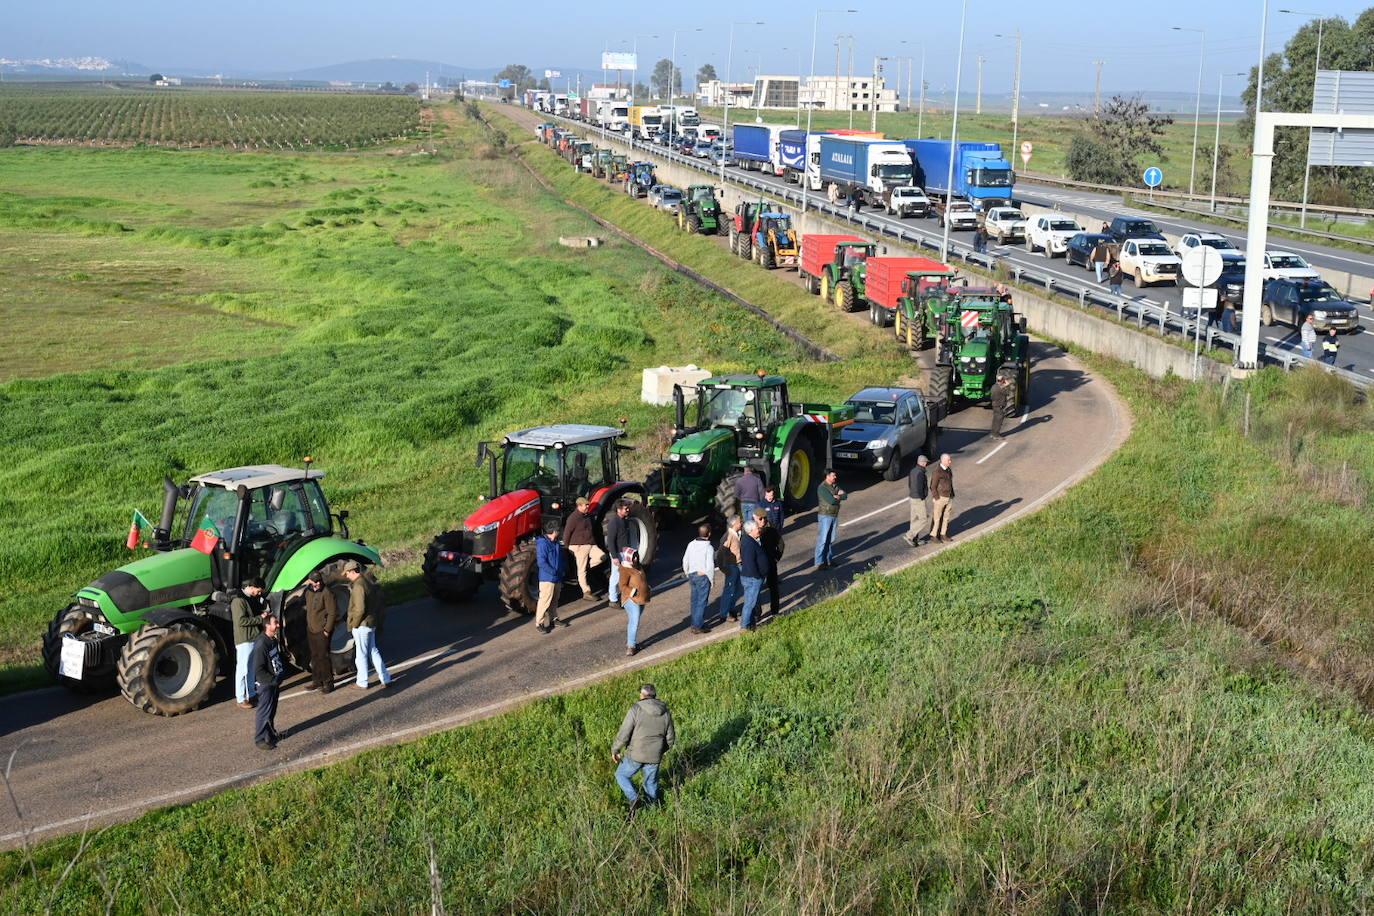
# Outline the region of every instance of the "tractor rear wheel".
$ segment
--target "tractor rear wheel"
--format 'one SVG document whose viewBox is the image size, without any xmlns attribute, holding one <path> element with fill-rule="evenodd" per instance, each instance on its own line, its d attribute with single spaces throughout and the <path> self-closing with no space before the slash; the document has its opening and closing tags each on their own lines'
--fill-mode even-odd
<svg viewBox="0 0 1374 916">
<path fill-rule="evenodd" d="M 819 294 L 823 301 L 830 301 L 832 297 L 832 288 L 830 284 L 830 278 L 827 271 L 821 275 L 819 283 Z"/>
<path fill-rule="evenodd" d="M 835 304 L 843 312 L 850 313 L 856 310 L 856 297 L 854 287 L 851 281 L 843 280 L 836 286 Z"/>
<path fill-rule="evenodd" d="M 440 578 L 438 572 L 440 550 L 447 550 L 450 537 L 458 532 L 445 532 L 434 539 L 427 548 L 422 564 L 422 578 L 429 594 L 444 603 L 460 603 L 471 599 L 479 589 L 482 579 L 478 574 L 468 571 L 457 577 L 447 576 Z"/>
<path fill-rule="evenodd" d="M 701 220 L 694 214 L 687 217 L 687 231 L 692 234 L 699 234 L 701 230 Z"/>
<path fill-rule="evenodd" d="M 347 624 L 349 603 L 351 592 L 347 582 L 330 575 L 322 568 L 327 589 L 334 595 L 337 613 L 330 639 L 331 671 L 336 677 L 351 675 L 356 671 L 356 658 L 352 633 Z M 284 647 L 291 664 L 302 672 L 309 672 L 311 660 L 305 611 L 305 585 L 292 594 L 288 594 L 282 604 Z"/>
<path fill-rule="evenodd" d="M 722 520 L 727 521 L 733 516 L 738 515 L 740 511 L 740 507 L 736 494 L 736 483 L 741 477 L 742 473 L 734 473 L 727 476 L 718 483 L 714 499 L 715 512 Z"/>
<path fill-rule="evenodd" d="M 125 646 L 117 665 L 119 686 L 127 700 L 142 711 L 158 716 L 175 716 L 200 708 L 208 698 L 219 670 L 219 655 L 214 638 L 198 625 L 185 621 L 178 621 L 167 626 L 147 625 L 136 632 Z"/>
<path fill-rule="evenodd" d="M 746 233 L 739 233 L 739 249 L 738 253 L 740 258 L 746 260 L 752 259 L 752 237 Z"/>
<path fill-rule="evenodd" d="M 782 490 L 786 509 L 795 510 L 808 508 L 816 502 L 815 484 L 817 475 L 815 454 L 809 441 L 802 436 L 798 436 L 787 459 L 787 477 L 782 483 Z"/>
<path fill-rule="evenodd" d="M 536 545 L 534 539 L 529 539 L 515 547 L 502 563 L 499 574 L 499 589 L 502 602 L 507 610 L 533 615 L 537 609 L 538 594 L 536 556 Z"/>
<path fill-rule="evenodd" d="M 951 365 L 937 363 L 931 371 L 930 386 L 930 395 L 933 400 L 945 400 L 947 413 L 953 413 L 954 405 L 952 400 L 953 380 L 953 369 Z"/>
<path fill-rule="evenodd" d="M 74 604 L 59 612 L 50 623 L 44 637 L 42 647 L 42 657 L 45 668 L 54 680 L 59 680 L 70 689 L 83 693 L 105 691 L 114 686 L 116 677 L 116 665 L 112 663 L 97 669 L 84 669 L 81 681 L 58 677 L 58 670 L 65 634 L 71 634 L 78 638 L 92 631 L 97 615 L 83 606 Z"/>
<path fill-rule="evenodd" d="M 732 228 L 730 231 L 730 239 L 729 246 L 732 254 L 739 256 L 739 234 Z"/>
<path fill-rule="evenodd" d="M 777 266 L 775 253 L 770 245 L 765 245 L 761 252 L 760 259 L 761 266 L 766 270 L 774 270 Z"/>
</svg>

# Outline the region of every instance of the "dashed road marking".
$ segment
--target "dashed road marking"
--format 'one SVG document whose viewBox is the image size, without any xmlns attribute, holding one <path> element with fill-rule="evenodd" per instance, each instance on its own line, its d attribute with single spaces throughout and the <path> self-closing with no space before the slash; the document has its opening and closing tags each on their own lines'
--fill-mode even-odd
<svg viewBox="0 0 1374 916">
<path fill-rule="evenodd" d="M 975 462 L 976 465 L 980 465 L 992 457 L 1009 443 L 1002 441 L 993 449 Z"/>
<path fill-rule="evenodd" d="M 883 507 L 879 508 L 857 517 L 840 523 L 840 528 L 863 521 L 897 507 L 904 505 L 909 501 L 906 497 Z"/>
</svg>

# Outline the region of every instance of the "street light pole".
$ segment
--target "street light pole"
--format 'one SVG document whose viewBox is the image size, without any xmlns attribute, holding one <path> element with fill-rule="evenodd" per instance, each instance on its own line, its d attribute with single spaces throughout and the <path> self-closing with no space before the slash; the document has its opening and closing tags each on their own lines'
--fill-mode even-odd
<svg viewBox="0 0 1374 916">
<path fill-rule="evenodd" d="M 959 109 L 959 97 L 961 85 L 963 52 L 968 0 L 963 0 L 961 10 L 960 34 L 956 68 L 956 77 L 953 118 L 948 171 L 946 185 L 946 217 L 943 221 L 943 229 L 941 245 L 941 261 L 947 263 L 950 237 L 950 221 L 948 217 L 948 204 L 953 183 L 955 158 L 954 152 L 958 142 L 957 133 Z"/>
<path fill-rule="evenodd" d="M 802 179 L 801 216 L 805 215 L 808 202 L 810 159 L 810 137 L 812 125 L 812 115 L 815 105 L 815 100 L 813 96 L 807 111 L 807 122 Z M 813 17 L 813 37 L 811 54 L 810 77 L 810 83 L 814 92 L 816 42 L 819 17 L 820 13 L 845 13 L 850 14 L 857 13 L 858 9 L 822 9 L 818 8 Z"/>
<path fill-rule="evenodd" d="M 922 49 L 920 75 L 919 81 L 920 85 L 920 95 L 918 111 L 918 123 L 917 138 L 922 137 L 924 108 L 926 96 L 925 68 L 926 64 L 926 50 L 923 45 Z"/>
<path fill-rule="evenodd" d="M 1022 52 L 1022 31 L 1018 28 L 1014 35 L 998 34 L 993 37 L 1003 38 L 1014 37 L 1016 47 L 1015 54 L 1012 109 L 1013 133 L 1010 153 L 1013 161 L 1018 149 L 1019 123 L 1019 100 L 1021 80 Z"/>
<path fill-rule="evenodd" d="M 848 73 L 845 93 L 847 106 L 849 109 L 849 128 L 853 130 L 853 124 L 854 108 L 852 102 L 853 70 L 854 40 L 853 34 L 849 34 Z"/>
<path fill-rule="evenodd" d="M 878 81 L 880 62 L 891 59 L 884 56 L 875 56 L 874 61 L 873 77 L 870 94 L 871 104 L 871 131 L 876 133 L 877 123 L 878 99 Z"/>
<path fill-rule="evenodd" d="M 731 22 L 727 59 L 727 71 L 725 87 L 725 97 L 721 144 L 721 157 L 719 165 L 720 182 L 723 186 L 725 180 L 724 172 L 726 156 L 724 154 L 729 135 L 729 117 L 731 94 L 731 80 L 734 30 L 737 25 L 753 25 L 762 26 L 765 22 L 758 21 L 754 22 Z"/>
<path fill-rule="evenodd" d="M 1194 196 L 1195 184 L 1196 159 L 1200 121 L 1200 103 L 1201 99 L 1203 67 L 1205 60 L 1205 30 L 1199 29 L 1173 26 L 1172 30 L 1179 31 L 1196 32 L 1200 37 L 1200 50 L 1195 109 L 1195 125 L 1189 187 L 1189 197 Z"/>
<path fill-rule="evenodd" d="M 1317 74 L 1320 69 L 1320 58 L 1322 45 L 1324 22 L 1325 17 L 1321 14 L 1291 9 L 1279 9 L 1280 13 L 1305 15 L 1317 17 L 1318 32 L 1314 70 L 1313 87 L 1314 103 L 1317 81 Z M 1308 134 L 1308 150 L 1304 170 L 1304 176 L 1300 215 L 1300 228 L 1305 228 L 1307 215 L 1310 180 L 1310 149 L 1311 133 L 1309 129 Z"/>
</svg>

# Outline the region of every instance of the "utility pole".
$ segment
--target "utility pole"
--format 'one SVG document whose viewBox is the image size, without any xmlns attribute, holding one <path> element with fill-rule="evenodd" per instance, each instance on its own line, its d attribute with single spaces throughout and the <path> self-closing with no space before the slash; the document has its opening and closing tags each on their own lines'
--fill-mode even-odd
<svg viewBox="0 0 1374 916">
<path fill-rule="evenodd" d="M 981 99 L 982 83 L 983 65 L 985 60 L 984 56 L 980 55 L 976 58 L 977 71 L 975 105 L 975 115 L 981 115 Z"/>
<path fill-rule="evenodd" d="M 1104 60 L 1095 60 L 1094 63 L 1096 72 L 1095 77 L 1095 84 L 1093 110 L 1094 116 L 1100 112 L 1100 92 L 1102 69 L 1104 64 Z"/>
<path fill-rule="evenodd" d="M 871 125 L 870 130 L 876 133 L 877 127 L 878 99 L 878 93 L 879 77 L 881 74 L 881 62 L 890 58 L 875 55 L 874 62 L 872 88 L 870 93 L 871 109 Z"/>
<path fill-rule="evenodd" d="M 958 137 L 959 96 L 961 87 L 962 67 L 968 0 L 962 0 L 960 29 L 956 68 L 956 73 L 951 141 L 951 149 L 957 149 Z M 950 221 L 945 219 L 940 252 L 940 262 L 949 263 Z M 945 187 L 948 195 L 952 197 L 952 191 L 948 191 L 953 185 L 955 157 L 950 154 Z"/>
<path fill-rule="evenodd" d="M 854 107 L 852 97 L 852 91 L 854 74 L 853 67 L 854 37 L 852 33 L 848 36 L 849 41 L 848 58 L 848 73 L 846 87 L 845 91 L 846 101 L 849 111 L 849 129 L 853 128 Z"/>
<path fill-rule="evenodd" d="M 925 78 L 925 73 L 926 55 L 925 48 L 923 45 L 922 52 L 920 74 L 920 96 L 918 112 L 918 129 L 917 134 L 918 138 L 922 136 L 924 108 L 925 104 L 927 85 Z"/>
<path fill-rule="evenodd" d="M 836 35 L 835 44 L 835 66 L 833 87 L 835 95 L 835 102 L 833 107 L 837 110 L 839 109 L 839 91 L 841 83 L 841 43 L 844 37 L 843 33 Z"/>
</svg>

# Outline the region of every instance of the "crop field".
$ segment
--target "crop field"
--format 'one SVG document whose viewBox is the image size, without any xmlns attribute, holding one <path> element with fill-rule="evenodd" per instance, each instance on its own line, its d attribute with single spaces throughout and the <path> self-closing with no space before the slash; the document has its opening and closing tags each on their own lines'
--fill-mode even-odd
<svg viewBox="0 0 1374 916">
<path fill-rule="evenodd" d="M 909 365 L 888 347 L 846 364 L 810 363 L 767 324 L 673 276 L 626 243 L 575 252 L 557 245 L 557 236 L 593 234 L 597 226 L 543 194 L 482 129 L 451 106 L 436 106 L 447 132 L 434 155 L 410 148 L 322 154 L 29 147 L 0 150 L 6 189 L 0 198 L 0 316 L 10 331 L 0 341 L 0 518 L 0 689 L 35 684 L 39 634 L 76 588 L 129 559 L 122 542 L 132 509 L 155 510 L 161 478 L 250 463 L 293 463 L 309 453 L 326 473 L 331 501 L 352 512 L 354 532 L 385 550 L 387 587 L 401 594 L 418 589 L 418 550 L 472 507 L 484 481 L 472 463 L 475 442 L 524 425 L 561 420 L 610 422 L 624 415 L 647 463 L 670 412 L 637 403 L 642 367 L 693 362 L 719 370 L 769 368 L 787 371 L 800 395 L 827 398 L 871 375 L 894 376 Z M 799 310 L 823 308 L 798 289 L 781 297 Z"/>
<path fill-rule="evenodd" d="M 101 90 L 26 86 L 19 88 L 0 88 L 0 124 L 12 128 L 20 142 L 189 147 L 224 146 L 236 149 L 347 149 L 401 139 L 419 128 L 420 104 L 412 97 L 380 95 L 283 93 L 167 89 Z"/>
</svg>

